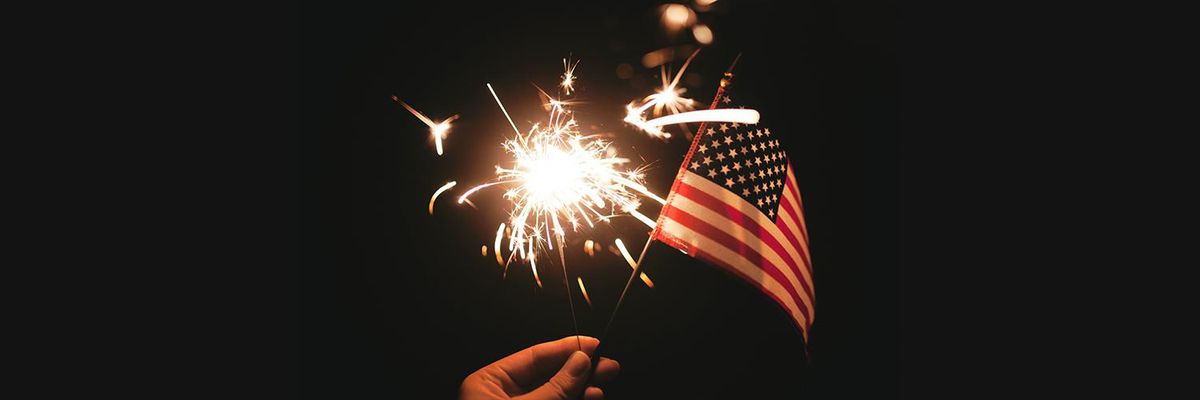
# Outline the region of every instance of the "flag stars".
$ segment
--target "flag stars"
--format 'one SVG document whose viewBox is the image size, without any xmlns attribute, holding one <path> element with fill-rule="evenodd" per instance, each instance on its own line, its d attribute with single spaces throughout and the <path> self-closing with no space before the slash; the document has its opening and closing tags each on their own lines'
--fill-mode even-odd
<svg viewBox="0 0 1200 400">
<path fill-rule="evenodd" d="M 700 168 L 700 164 L 698 162 L 694 162 L 694 160 L 691 164 L 691 169 L 696 170 L 697 170 Z"/>
<path fill-rule="evenodd" d="M 761 207 L 765 204 L 764 203 L 763 199 L 759 198 L 757 202 L 758 206 Z"/>
<path fill-rule="evenodd" d="M 722 101 L 727 104 L 731 102 L 731 100 L 728 96 L 724 96 Z"/>
<path fill-rule="evenodd" d="M 757 144 L 752 144 L 751 146 L 751 150 L 755 152 L 758 152 L 759 150 L 759 146 L 758 148 Z"/>
<path fill-rule="evenodd" d="M 736 140 L 740 141 L 744 141 L 745 139 L 744 135 L 743 134 L 739 132 L 736 136 Z"/>
<path fill-rule="evenodd" d="M 733 180 L 729 178 L 728 177 L 725 181 L 725 184 L 726 186 L 731 188 L 734 184 Z"/>
<path fill-rule="evenodd" d="M 728 175 L 730 168 L 727 167 L 729 166 L 723 165 L 721 166 L 720 172 L 723 174 Z"/>
<path fill-rule="evenodd" d="M 710 179 L 713 178 L 715 178 L 717 174 L 715 170 L 713 169 L 709 169 L 709 171 L 707 175 Z"/>
<path fill-rule="evenodd" d="M 768 213 L 769 217 L 773 218 L 775 215 L 775 214 L 774 210 L 768 210 Z"/>
<path fill-rule="evenodd" d="M 702 162 L 705 166 L 709 165 L 712 161 L 711 157 L 705 157 L 702 161 Z"/>
<path fill-rule="evenodd" d="M 721 145 L 719 141 L 715 140 L 714 140 L 712 141 L 711 142 L 711 147 L 715 149 L 716 148 L 717 148 Z"/>
<path fill-rule="evenodd" d="M 756 136 L 760 138 L 763 137 L 763 132 L 760 130 L 756 132 Z"/>
<path fill-rule="evenodd" d="M 722 133 L 726 132 L 729 128 L 728 125 L 723 123 L 724 124 L 721 124 L 719 129 Z"/>
<path fill-rule="evenodd" d="M 738 178 L 738 183 L 744 183 L 746 180 L 744 176 L 743 175 L 739 175 Z"/>
<path fill-rule="evenodd" d="M 739 170 L 743 168 L 739 162 L 735 162 L 733 168 L 736 171 L 741 171 Z"/>
<path fill-rule="evenodd" d="M 772 135 L 771 134 L 769 128 L 767 129 L 765 129 L 765 134 L 768 136 Z"/>
<path fill-rule="evenodd" d="M 706 152 L 708 149 L 708 147 L 702 144 L 698 147 L 698 149 L 697 150 L 702 153 L 706 153 Z"/>
<path fill-rule="evenodd" d="M 715 135 L 715 130 L 711 127 L 707 129 L 707 133 L 711 136 L 711 135 Z"/>
<path fill-rule="evenodd" d="M 726 136 L 724 140 L 724 143 L 727 144 L 727 145 L 732 143 L 733 141 L 733 139 L 727 136 Z"/>
<path fill-rule="evenodd" d="M 751 194 L 750 193 L 749 189 L 743 189 L 742 194 L 742 196 L 747 197 Z"/>
<path fill-rule="evenodd" d="M 723 153 L 717 153 L 716 157 L 718 161 L 724 161 L 726 157 L 725 156 Z"/>
<path fill-rule="evenodd" d="M 731 126 L 736 129 L 736 128 L 740 127 L 740 124 L 736 122 L 733 122 Z"/>
<path fill-rule="evenodd" d="M 754 188 L 754 192 L 757 194 L 761 192 L 761 190 L 760 185 L 755 185 Z"/>
<path fill-rule="evenodd" d="M 737 157 L 738 153 L 736 149 L 730 148 L 730 149 L 728 153 L 730 156 L 731 157 Z"/>
<path fill-rule="evenodd" d="M 763 162 L 761 157 L 756 157 L 755 160 L 755 164 L 757 165 L 761 165 Z"/>
</svg>

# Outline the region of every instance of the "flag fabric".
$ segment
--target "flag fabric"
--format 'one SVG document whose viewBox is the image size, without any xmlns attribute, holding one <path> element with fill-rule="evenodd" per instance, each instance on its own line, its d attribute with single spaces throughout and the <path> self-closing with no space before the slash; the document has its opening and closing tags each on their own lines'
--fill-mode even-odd
<svg viewBox="0 0 1200 400">
<path fill-rule="evenodd" d="M 811 263 L 802 201 L 794 173 L 786 152 L 779 144 L 780 132 L 773 132 L 761 124 L 707 123 L 700 125 L 660 214 L 655 238 L 690 255 L 729 271 L 756 286 L 785 309 L 801 332 L 807 347 L 808 334 L 813 322 L 815 307 Z M 727 72 L 709 109 L 742 107 L 730 90 L 732 75 Z"/>
</svg>

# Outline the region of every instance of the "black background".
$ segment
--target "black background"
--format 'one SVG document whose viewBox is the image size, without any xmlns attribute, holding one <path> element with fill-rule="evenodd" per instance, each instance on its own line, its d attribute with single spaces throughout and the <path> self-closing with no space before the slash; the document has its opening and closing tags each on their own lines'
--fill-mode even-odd
<svg viewBox="0 0 1200 400">
<path fill-rule="evenodd" d="M 626 103 L 650 92 L 659 72 L 639 65 L 642 54 L 688 38 L 666 38 L 658 22 L 657 3 L 519 2 L 476 5 L 445 2 L 334 9 L 313 7 L 291 13 L 295 118 L 300 124 L 292 145 L 294 181 L 303 189 L 293 199 L 295 262 L 290 272 L 293 393 L 298 396 L 399 397 L 421 393 L 437 398 L 454 397 L 462 378 L 481 366 L 528 345 L 573 334 L 558 263 L 538 264 L 544 287 L 538 290 L 527 266 L 515 264 L 504 279 L 492 256 L 481 257 L 479 247 L 490 242 L 503 216 L 497 191 L 474 196 L 482 212 L 448 202 L 468 185 L 489 179 L 501 156 L 499 141 L 512 132 L 483 83 L 492 83 L 519 127 L 543 118 L 533 84 L 552 88 L 561 72 L 562 57 L 580 58 L 578 119 L 615 138 L 620 153 L 650 166 L 650 187 L 664 194 L 688 144 L 680 134 L 666 142 L 649 139 L 620 123 Z M 658 243 L 651 248 L 645 266 L 657 287 L 635 285 L 605 346 L 605 354 L 622 362 L 622 375 L 604 390 L 609 398 L 786 398 L 891 395 L 896 388 L 897 321 L 893 67 L 895 62 L 892 5 L 857 1 L 805 2 L 718 1 L 715 9 L 699 17 L 714 30 L 715 40 L 694 61 L 686 95 L 707 104 L 720 74 L 740 51 L 735 88 L 763 114 L 763 124 L 779 134 L 795 169 L 806 207 L 818 302 L 808 364 L 799 335 L 782 310 L 748 284 Z M 608 243 L 620 236 L 635 254 L 645 239 L 644 225 L 621 219 L 610 227 L 577 236 L 567 255 L 572 276 L 583 276 L 594 304 L 590 307 L 573 291 L 582 334 L 599 336 L 630 269 L 608 250 L 590 258 L 581 251 L 581 239 L 592 238 Z M 425 127 L 389 98 L 394 94 L 436 119 L 461 114 L 447 140 L 445 156 L 437 157 Z M 449 179 L 460 184 L 439 201 L 433 217 L 425 211 L 430 194 Z M 634 66 L 635 78 L 622 80 L 614 72 L 621 62 Z"/>
</svg>

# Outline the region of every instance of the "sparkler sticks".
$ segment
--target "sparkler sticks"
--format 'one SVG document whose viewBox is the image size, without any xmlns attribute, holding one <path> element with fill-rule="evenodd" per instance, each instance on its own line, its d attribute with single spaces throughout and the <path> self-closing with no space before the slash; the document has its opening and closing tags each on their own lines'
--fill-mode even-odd
<svg viewBox="0 0 1200 400">
<path fill-rule="evenodd" d="M 600 359 L 600 351 L 603 346 L 626 296 L 634 280 L 641 272 L 644 259 L 661 226 L 657 223 L 649 236 L 636 262 L 633 270 L 616 304 L 608 322 L 599 338 L 600 342 L 593 353 L 591 372 L 595 370 Z M 723 94 L 726 86 L 733 76 L 732 72 L 741 56 L 740 52 L 725 73 L 718 88 L 716 98 L 720 98 Z M 681 166 L 680 174 L 682 174 L 702 136 L 697 133 Z M 673 190 L 668 196 L 668 203 L 674 195 Z M 701 132 L 707 124 L 702 123 L 699 128 Z"/>
</svg>

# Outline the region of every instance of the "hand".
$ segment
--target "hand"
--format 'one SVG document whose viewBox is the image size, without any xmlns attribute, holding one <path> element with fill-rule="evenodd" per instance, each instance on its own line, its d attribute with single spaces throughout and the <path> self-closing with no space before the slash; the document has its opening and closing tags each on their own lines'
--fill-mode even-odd
<svg viewBox="0 0 1200 400">
<path fill-rule="evenodd" d="M 590 354 L 597 348 L 600 340 L 590 337 L 578 336 L 584 352 L 578 351 L 576 336 L 572 336 L 536 345 L 513 354 L 480 369 L 464 379 L 460 392 L 460 400 L 491 399 L 525 399 L 529 400 L 578 399 L 581 393 L 585 400 L 603 400 L 603 391 L 596 386 L 611 381 L 619 371 L 619 364 L 613 360 L 602 357 L 584 390 L 591 366 Z"/>
</svg>

